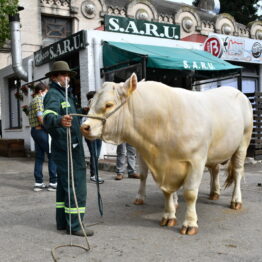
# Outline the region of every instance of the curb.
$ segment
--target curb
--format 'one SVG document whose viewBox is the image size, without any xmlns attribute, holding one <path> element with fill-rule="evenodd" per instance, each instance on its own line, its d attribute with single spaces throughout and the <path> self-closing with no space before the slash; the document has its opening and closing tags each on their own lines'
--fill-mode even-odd
<svg viewBox="0 0 262 262">
<path fill-rule="evenodd" d="M 115 168 L 116 164 L 115 160 L 109 160 L 103 159 L 99 159 L 98 164 L 98 170 L 106 171 L 111 172 L 115 172 Z M 90 159 L 88 159 L 90 158 L 86 159 L 86 163 L 88 168 L 90 167 Z"/>
</svg>

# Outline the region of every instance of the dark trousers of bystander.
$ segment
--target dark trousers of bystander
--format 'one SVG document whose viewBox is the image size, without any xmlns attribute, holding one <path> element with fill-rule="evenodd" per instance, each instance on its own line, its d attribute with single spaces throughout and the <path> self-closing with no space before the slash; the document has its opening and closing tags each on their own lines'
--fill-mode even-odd
<svg viewBox="0 0 262 262">
<path fill-rule="evenodd" d="M 38 183 L 43 183 L 43 165 L 45 157 L 45 153 L 47 154 L 48 158 L 49 182 L 50 183 L 56 183 L 57 181 L 56 169 L 56 165 L 53 159 L 52 158 L 51 153 L 49 153 L 48 134 L 44 129 L 37 129 L 33 127 L 31 129 L 31 135 L 35 143 L 35 161 L 34 172 L 35 182 Z"/>
<path fill-rule="evenodd" d="M 90 176 L 95 176 L 95 175 L 97 171 L 97 165 L 100 154 L 102 144 L 102 140 L 98 139 L 94 140 L 90 141 L 92 140 L 85 139 L 86 142 L 88 146 L 90 154 Z"/>
</svg>

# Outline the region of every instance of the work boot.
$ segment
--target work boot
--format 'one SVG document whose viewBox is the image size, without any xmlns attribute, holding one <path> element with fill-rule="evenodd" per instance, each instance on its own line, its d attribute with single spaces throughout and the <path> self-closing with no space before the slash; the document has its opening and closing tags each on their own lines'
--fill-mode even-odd
<svg viewBox="0 0 262 262">
<path fill-rule="evenodd" d="M 77 236 L 83 237 L 85 236 L 82 230 L 77 230 L 79 231 L 71 231 L 71 234 Z M 85 229 L 86 235 L 87 236 L 92 236 L 94 235 L 94 231 L 90 229 Z M 69 233 L 70 235 L 70 231 L 69 230 L 66 231 L 68 235 Z"/>
<path fill-rule="evenodd" d="M 129 173 L 128 178 L 132 178 L 139 179 L 140 177 L 140 175 L 136 173 L 132 173 L 134 174 L 130 174 Z"/>
<path fill-rule="evenodd" d="M 115 180 L 122 180 L 124 176 L 123 174 L 118 174 L 115 176 Z"/>
</svg>

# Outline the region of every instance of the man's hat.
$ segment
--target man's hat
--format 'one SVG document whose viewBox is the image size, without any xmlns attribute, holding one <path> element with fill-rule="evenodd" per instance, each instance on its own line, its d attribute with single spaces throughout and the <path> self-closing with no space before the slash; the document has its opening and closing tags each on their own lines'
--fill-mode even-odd
<svg viewBox="0 0 262 262">
<path fill-rule="evenodd" d="M 49 77 L 53 75 L 53 74 L 60 73 L 68 73 L 70 77 L 72 77 L 76 75 L 77 73 L 75 71 L 71 71 L 67 62 L 63 61 L 57 61 L 53 63 L 52 67 L 50 72 L 46 73 L 46 77 Z"/>
</svg>

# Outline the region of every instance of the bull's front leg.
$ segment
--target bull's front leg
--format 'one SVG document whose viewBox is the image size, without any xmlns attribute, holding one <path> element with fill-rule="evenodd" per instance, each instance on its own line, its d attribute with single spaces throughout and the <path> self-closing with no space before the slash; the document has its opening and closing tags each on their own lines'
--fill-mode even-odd
<svg viewBox="0 0 262 262">
<path fill-rule="evenodd" d="M 189 235 L 194 235 L 198 233 L 198 228 L 197 219 L 198 221 L 196 210 L 196 203 L 200 184 L 204 170 L 205 163 L 204 162 L 200 160 L 199 162 L 191 167 L 189 173 L 188 173 L 184 183 L 184 197 L 186 204 L 186 212 L 185 217 L 182 228 L 181 227 L 180 233 L 184 235 L 186 234 Z"/>
<path fill-rule="evenodd" d="M 178 194 L 174 193 L 174 199 L 172 193 L 164 192 L 166 191 L 162 190 L 165 200 L 165 208 L 164 213 L 162 219 L 160 223 L 161 226 L 167 226 L 171 227 L 176 225 L 177 220 L 176 219 L 176 215 L 177 199 L 177 195 Z"/>
<path fill-rule="evenodd" d="M 148 174 L 148 168 L 146 164 L 142 158 L 141 158 L 139 154 L 137 154 L 137 158 L 139 170 L 140 178 L 140 184 L 138 192 L 136 196 L 136 200 L 135 198 L 134 203 L 136 205 L 143 205 L 145 200 L 146 193 L 145 192 L 146 186 L 146 182 Z"/>
</svg>

